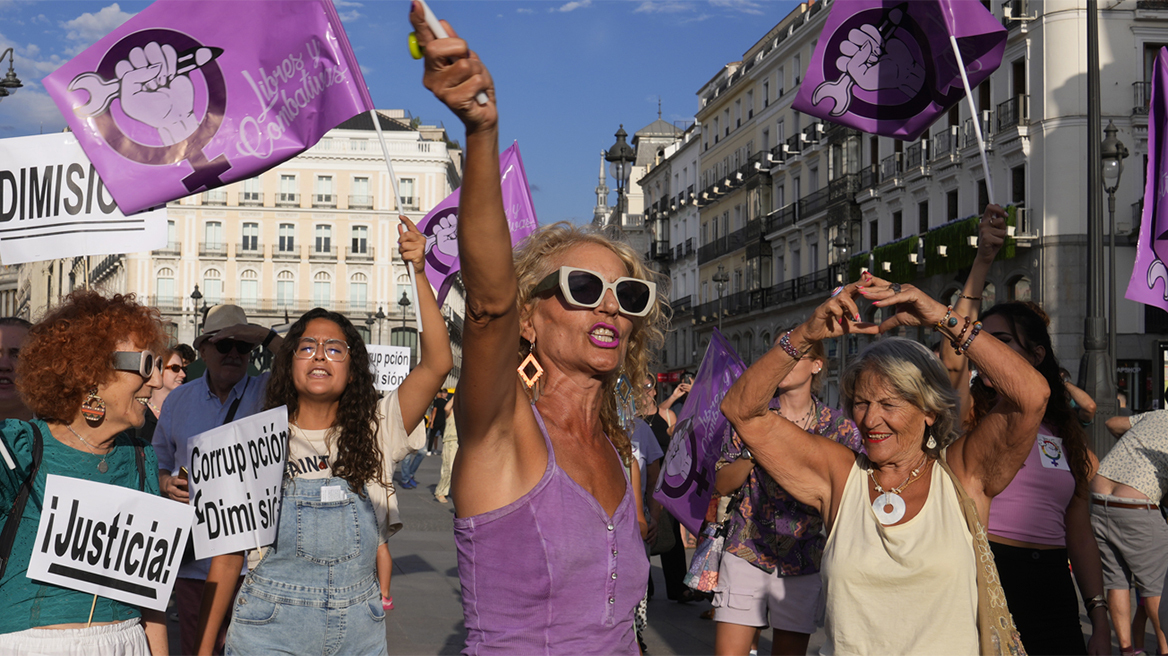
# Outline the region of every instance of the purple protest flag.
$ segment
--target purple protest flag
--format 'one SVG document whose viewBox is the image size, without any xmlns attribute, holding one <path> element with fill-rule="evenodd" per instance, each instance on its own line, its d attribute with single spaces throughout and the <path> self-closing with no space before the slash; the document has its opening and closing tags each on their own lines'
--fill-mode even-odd
<svg viewBox="0 0 1168 656">
<path fill-rule="evenodd" d="M 455 190 L 452 194 L 438 204 L 418 224 L 418 228 L 426 237 L 425 269 L 428 280 L 438 289 L 437 300 L 440 306 L 443 302 L 456 274 L 460 271 L 456 230 L 459 212 L 460 190 Z M 500 155 L 500 167 L 503 201 L 513 247 L 539 228 L 527 178 L 517 142 Z"/>
<path fill-rule="evenodd" d="M 678 414 L 675 428 L 653 496 L 694 535 L 699 533 L 714 490 L 715 465 L 731 426 L 719 409 L 722 399 L 747 367 L 719 330 L 715 329 L 684 405 Z"/>
<path fill-rule="evenodd" d="M 971 86 L 976 86 L 1000 66 L 1008 32 L 981 3 L 970 0 L 835 0 L 793 105 L 799 111 L 865 132 L 906 140 L 915 140 L 940 116 L 965 95 L 957 59 L 949 38 L 955 36 Z"/>
<path fill-rule="evenodd" d="M 43 83 L 118 204 L 128 214 L 253 176 L 301 153 L 342 122 L 372 107 L 372 101 L 337 13 L 331 0 L 250 2 L 211 0 L 158 0 L 44 79 Z"/>
<path fill-rule="evenodd" d="M 1168 269 L 1165 264 L 1168 260 L 1168 203 L 1165 198 L 1168 193 L 1168 125 L 1164 124 L 1168 115 L 1168 48 L 1161 48 L 1154 63 L 1148 118 L 1148 156 L 1142 215 L 1133 270 L 1125 296 L 1131 300 L 1168 310 Z"/>
</svg>

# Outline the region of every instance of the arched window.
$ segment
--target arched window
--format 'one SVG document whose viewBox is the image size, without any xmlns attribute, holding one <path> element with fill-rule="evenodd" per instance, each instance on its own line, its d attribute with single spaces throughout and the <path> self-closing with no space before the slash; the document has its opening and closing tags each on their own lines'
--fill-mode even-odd
<svg viewBox="0 0 1168 656">
<path fill-rule="evenodd" d="M 742 356 L 745 362 L 749 364 L 754 361 L 753 344 L 753 338 L 752 334 L 748 332 L 743 337 L 743 347 Z"/>
<path fill-rule="evenodd" d="M 208 305 L 221 304 L 223 301 L 223 283 L 220 271 L 212 268 L 205 271 L 203 281 L 203 295 Z"/>
<path fill-rule="evenodd" d="M 983 288 L 981 307 L 986 308 L 992 307 L 996 302 L 996 288 L 994 284 L 988 281 Z"/>
<path fill-rule="evenodd" d="M 1031 282 L 1029 278 L 1024 275 L 1013 280 L 1008 286 L 1008 300 L 1023 302 L 1032 300 Z M 988 306 L 983 303 L 983 308 Z"/>
<path fill-rule="evenodd" d="M 397 278 L 395 295 L 393 303 L 396 305 L 402 297 L 403 293 L 410 300 L 412 308 L 416 300 L 413 296 L 408 274 L 407 275 L 402 275 Z"/>
<path fill-rule="evenodd" d="M 156 291 L 155 306 L 161 308 L 169 308 L 175 306 L 175 287 L 174 270 L 170 268 L 161 268 L 156 275 Z"/>
<path fill-rule="evenodd" d="M 258 300 L 259 292 L 258 273 L 252 269 L 247 269 L 240 273 L 240 286 L 239 290 L 240 302 L 241 307 L 247 310 L 259 310 L 259 305 Z"/>
<path fill-rule="evenodd" d="M 315 274 L 313 280 L 313 302 L 314 306 L 327 308 L 331 303 L 331 277 L 328 272 L 320 271 Z"/>
<path fill-rule="evenodd" d="M 356 272 L 350 277 L 349 294 L 349 304 L 351 312 L 362 312 L 367 311 L 368 279 L 364 273 L 360 272 Z"/>
<path fill-rule="evenodd" d="M 278 308 L 289 308 L 294 305 L 295 293 L 295 279 L 294 274 L 290 271 L 284 270 L 277 273 L 276 291 Z"/>
</svg>

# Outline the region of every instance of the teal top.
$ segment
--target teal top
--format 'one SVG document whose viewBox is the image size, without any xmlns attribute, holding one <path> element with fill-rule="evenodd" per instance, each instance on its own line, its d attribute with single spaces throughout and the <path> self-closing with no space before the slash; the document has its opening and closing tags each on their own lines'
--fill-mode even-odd
<svg viewBox="0 0 1168 656">
<path fill-rule="evenodd" d="M 0 585 L 0 635 L 43 626 L 87 621 L 94 595 L 31 580 L 26 573 L 41 516 L 41 509 L 47 474 L 54 474 L 125 487 L 138 490 L 139 477 L 135 459 L 134 438 L 125 433 L 118 435 L 113 448 L 106 457 L 107 473 L 101 474 L 96 468 L 102 457 L 64 445 L 54 437 L 44 421 L 33 419 L 41 432 L 43 443 L 42 460 L 35 479 L 32 493 L 26 503 L 9 564 Z M 14 471 L 0 455 L 0 525 L 5 520 L 32 465 L 33 432 L 29 422 L 8 420 L 0 426 L 0 441 L 17 466 Z M 123 621 L 141 616 L 138 607 L 98 596 L 93 613 L 93 622 Z M 157 459 L 151 446 L 145 443 L 145 492 L 159 495 Z"/>
</svg>

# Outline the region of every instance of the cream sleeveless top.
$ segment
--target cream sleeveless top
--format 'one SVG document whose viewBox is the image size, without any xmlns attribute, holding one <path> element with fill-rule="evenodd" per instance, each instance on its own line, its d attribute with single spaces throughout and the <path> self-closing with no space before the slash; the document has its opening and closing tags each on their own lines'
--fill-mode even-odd
<svg viewBox="0 0 1168 656">
<path fill-rule="evenodd" d="M 826 641 L 819 654 L 826 656 L 838 654 L 978 654 L 976 564 L 972 540 L 953 484 L 940 465 L 933 464 L 928 498 L 918 515 L 900 526 L 881 526 L 870 505 L 867 482 L 870 462 L 859 453 L 845 485 L 835 523 L 826 542 L 821 571 L 826 597 Z"/>
</svg>

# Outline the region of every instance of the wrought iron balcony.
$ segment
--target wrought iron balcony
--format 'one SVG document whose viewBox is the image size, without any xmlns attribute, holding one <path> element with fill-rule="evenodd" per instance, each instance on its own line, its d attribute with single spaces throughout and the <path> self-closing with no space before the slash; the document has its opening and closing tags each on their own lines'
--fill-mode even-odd
<svg viewBox="0 0 1168 656">
<path fill-rule="evenodd" d="M 1024 123 L 1028 120 L 1028 95 L 1024 94 L 1019 94 L 999 104 L 996 109 L 997 127 L 997 131 L 1001 132 L 1009 128 L 1015 127 Z"/>
<path fill-rule="evenodd" d="M 1151 96 L 1151 81 L 1141 81 L 1133 83 L 1133 104 L 1132 115 L 1147 115 L 1149 111 Z M 1168 6 L 1168 0 L 1164 3 Z"/>
</svg>

